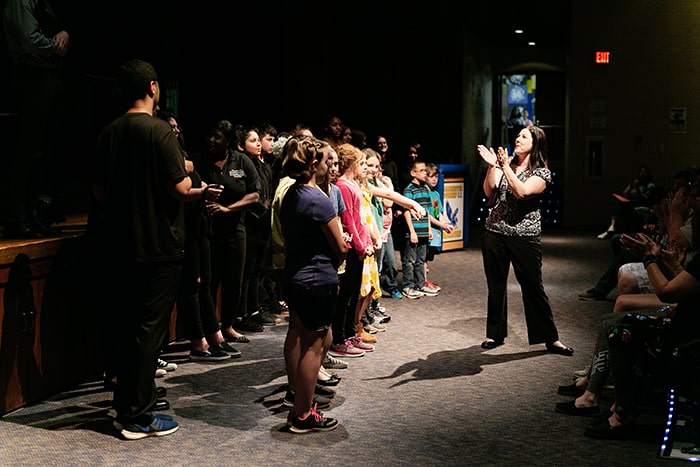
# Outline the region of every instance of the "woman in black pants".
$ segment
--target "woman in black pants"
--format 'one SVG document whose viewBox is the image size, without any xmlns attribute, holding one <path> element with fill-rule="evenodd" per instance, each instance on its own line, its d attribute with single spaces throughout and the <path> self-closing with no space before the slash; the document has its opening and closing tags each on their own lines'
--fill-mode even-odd
<svg viewBox="0 0 700 467">
<path fill-rule="evenodd" d="M 246 232 L 244 223 L 245 209 L 258 201 L 260 189 L 258 174 L 249 157 L 231 148 L 236 145 L 235 130 L 230 121 L 220 120 L 210 132 L 207 141 L 207 149 L 195 163 L 195 168 L 208 183 L 223 185 L 223 191 L 217 202 L 209 203 L 207 209 L 212 218 L 213 224 L 212 251 L 212 278 L 211 287 L 212 297 L 216 300 L 220 291 L 220 311 L 221 331 L 228 342 L 241 342 L 242 335 L 234 329 L 240 299 L 246 247 Z"/>
<path fill-rule="evenodd" d="M 539 197 L 551 181 L 551 173 L 547 166 L 547 145 L 544 131 L 538 127 L 532 126 L 520 131 L 515 141 L 514 152 L 512 159 L 502 147 L 497 152 L 480 144 L 477 148 L 481 157 L 489 166 L 483 185 L 487 198 L 497 192 L 495 203 L 486 221 L 486 230 L 482 240 L 482 254 L 488 289 L 487 338 L 481 345 L 483 349 L 492 349 L 504 344 L 504 340 L 507 336 L 507 281 L 511 263 L 521 288 L 528 334 L 529 344 L 545 343 L 548 351 L 563 355 L 573 356 L 573 349 L 565 346 L 560 342 L 549 301 L 542 283 L 541 217 L 539 209 Z"/>
</svg>

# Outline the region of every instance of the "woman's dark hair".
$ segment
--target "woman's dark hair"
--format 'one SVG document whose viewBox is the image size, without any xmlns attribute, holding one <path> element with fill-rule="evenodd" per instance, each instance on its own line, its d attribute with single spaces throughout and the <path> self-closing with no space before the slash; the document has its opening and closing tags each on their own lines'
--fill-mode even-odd
<svg viewBox="0 0 700 467">
<path fill-rule="evenodd" d="M 526 128 L 531 133 L 533 142 L 529 161 L 529 170 L 533 171 L 538 168 L 548 168 L 548 147 L 545 134 L 543 130 L 536 126 L 531 126 Z"/>
<path fill-rule="evenodd" d="M 361 130 L 355 129 L 351 129 L 352 140 L 352 144 L 361 149 L 363 149 L 367 146 L 366 141 L 367 138 L 365 133 Z"/>
<path fill-rule="evenodd" d="M 214 131 L 220 132 L 229 142 L 229 146 L 232 146 L 236 141 L 236 133 L 234 125 L 228 120 L 224 119 L 220 120 L 211 128 L 210 133 Z"/>
<path fill-rule="evenodd" d="M 254 126 L 250 125 L 235 125 L 235 143 L 240 151 L 244 151 L 245 141 L 250 133 L 253 132 L 258 133 L 258 128 Z"/>
</svg>

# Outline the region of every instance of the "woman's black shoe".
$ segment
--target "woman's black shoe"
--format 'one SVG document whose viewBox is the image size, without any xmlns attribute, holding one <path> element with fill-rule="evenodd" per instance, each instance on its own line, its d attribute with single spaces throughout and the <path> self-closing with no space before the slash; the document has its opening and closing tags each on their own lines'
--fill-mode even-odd
<svg viewBox="0 0 700 467">
<path fill-rule="evenodd" d="M 317 384 L 316 384 L 314 392 L 317 395 L 322 396 L 328 398 L 332 398 L 336 395 L 336 391 L 327 387 Z"/>
<path fill-rule="evenodd" d="M 170 405 L 168 401 L 164 399 L 158 399 L 154 405 L 148 410 L 153 411 L 157 412 L 170 409 Z"/>
<path fill-rule="evenodd" d="M 549 352 L 561 355 L 568 356 L 573 356 L 574 352 L 573 348 L 570 347 L 556 346 L 552 344 L 546 344 L 546 348 Z"/>
<path fill-rule="evenodd" d="M 249 316 L 244 316 L 241 320 L 234 324 L 234 328 L 241 331 L 246 332 L 263 332 L 264 328 L 262 324 L 258 323 L 256 320 Z"/>
<path fill-rule="evenodd" d="M 585 436 L 598 439 L 619 440 L 634 438 L 636 434 L 635 424 L 624 424 L 613 428 L 609 423 L 609 419 L 605 419 L 596 425 L 587 428 L 584 432 Z"/>
<path fill-rule="evenodd" d="M 250 340 L 244 335 L 238 336 L 236 337 L 224 335 L 226 342 L 239 343 L 250 343 Z"/>
<path fill-rule="evenodd" d="M 559 386 L 557 393 L 561 395 L 575 397 L 579 397 L 585 392 L 585 388 L 577 386 L 576 383 L 570 384 L 572 385 Z"/>
<path fill-rule="evenodd" d="M 325 380 L 317 379 L 317 383 L 323 386 L 336 386 L 340 382 L 340 378 L 335 375 L 333 375 L 327 380 Z"/>
<path fill-rule="evenodd" d="M 488 350 L 493 349 L 502 345 L 504 345 L 504 341 L 498 341 L 486 340 L 488 341 L 484 341 L 481 343 L 481 347 Z"/>
</svg>

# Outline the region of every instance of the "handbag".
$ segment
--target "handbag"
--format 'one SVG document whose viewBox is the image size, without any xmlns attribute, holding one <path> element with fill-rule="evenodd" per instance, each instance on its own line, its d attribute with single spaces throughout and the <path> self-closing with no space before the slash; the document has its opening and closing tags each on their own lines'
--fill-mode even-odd
<svg viewBox="0 0 700 467">
<path fill-rule="evenodd" d="M 611 345 L 627 347 L 627 351 L 637 354 L 634 365 L 637 375 L 644 376 L 666 374 L 668 362 L 667 356 L 673 351 L 674 335 L 671 327 L 672 319 L 667 316 L 663 317 L 651 316 L 633 312 L 625 315 L 621 321 L 610 328 L 608 335 L 608 339 Z"/>
</svg>

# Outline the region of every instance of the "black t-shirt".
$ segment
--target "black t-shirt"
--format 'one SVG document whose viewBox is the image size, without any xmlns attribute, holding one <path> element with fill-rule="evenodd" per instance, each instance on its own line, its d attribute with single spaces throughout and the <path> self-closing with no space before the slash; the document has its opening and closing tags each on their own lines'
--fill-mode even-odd
<svg viewBox="0 0 700 467">
<path fill-rule="evenodd" d="M 184 163 L 184 158 L 174 133 L 166 122 L 145 113 L 128 113 L 119 117 L 102 131 L 98 140 L 97 157 L 93 183 L 103 188 L 104 238 L 107 258 L 116 263 L 123 263 L 169 261 L 181 259 L 184 253 L 184 216 L 183 203 L 172 195 L 171 188 L 187 176 Z"/>
<path fill-rule="evenodd" d="M 209 184 L 219 184 L 225 186 L 217 202 L 222 205 L 229 205 L 241 199 L 248 193 L 261 192 L 260 183 L 257 170 L 248 156 L 237 151 L 231 151 L 225 163 L 222 167 L 206 160 L 206 155 L 200 155 L 195 162 L 195 167 L 205 182 Z M 224 214 L 217 214 L 212 216 L 214 238 L 219 240 L 239 238 L 245 235 L 245 211 L 238 210 Z"/>
<path fill-rule="evenodd" d="M 272 172 L 270 166 L 266 163 L 258 159 L 251 159 L 258 173 L 261 189 L 259 202 L 253 211 L 247 212 L 245 221 L 247 232 L 261 235 L 269 238 L 271 235 L 271 210 L 270 210 L 273 192 L 272 189 Z"/>
</svg>

